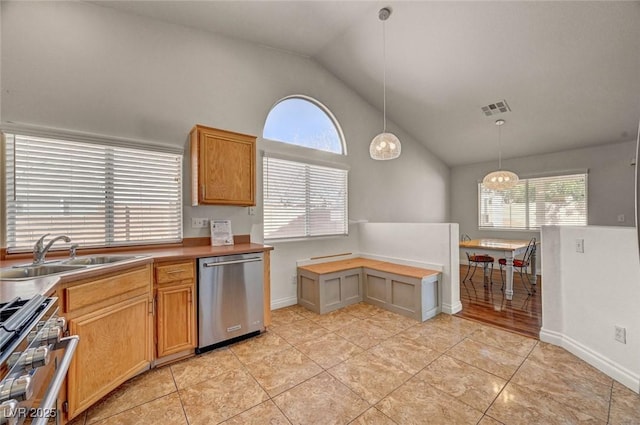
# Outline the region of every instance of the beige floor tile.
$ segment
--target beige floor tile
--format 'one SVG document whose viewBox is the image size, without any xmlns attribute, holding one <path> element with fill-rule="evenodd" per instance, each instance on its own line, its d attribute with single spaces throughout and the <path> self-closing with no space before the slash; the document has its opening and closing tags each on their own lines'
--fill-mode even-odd
<svg viewBox="0 0 640 425">
<path fill-rule="evenodd" d="M 387 416 L 374 407 L 372 407 L 364 413 L 351 423 L 351 425 L 396 425 L 396 423 Z"/>
<path fill-rule="evenodd" d="M 259 361 L 247 364 L 247 368 L 251 374 L 266 391 L 272 397 L 273 397 L 314 376 L 320 373 L 323 369 L 310 359 L 298 350 L 292 347 L 292 348 L 279 352 L 263 358 Z"/>
<path fill-rule="evenodd" d="M 431 326 L 421 325 L 417 325 L 409 328 L 397 334 L 397 336 L 403 337 L 414 340 L 416 343 L 433 350 L 439 353 L 443 353 L 461 341 L 465 338 L 465 334 L 460 332 L 453 331 L 453 332 L 439 326 L 429 325 Z"/>
<path fill-rule="evenodd" d="M 67 423 L 67 425 L 84 425 L 86 420 L 86 411 L 85 411 Z"/>
<path fill-rule="evenodd" d="M 450 329 L 465 335 L 469 335 L 482 326 L 480 323 L 470 320 L 462 318 L 452 315 L 441 313 L 436 316 L 425 323 L 430 322 L 442 326 L 446 326 Z"/>
<path fill-rule="evenodd" d="M 275 328 L 275 327 L 294 322 L 299 320 L 303 320 L 305 317 L 300 314 L 298 309 L 287 307 L 287 308 L 272 310 L 271 313 L 271 326 Z"/>
<path fill-rule="evenodd" d="M 637 425 L 640 421 L 640 395 L 618 383 L 616 381 L 613 385 L 611 409 L 609 417 L 609 425 Z"/>
<path fill-rule="evenodd" d="M 326 314 L 320 315 L 319 316 L 311 319 L 312 320 L 319 325 L 329 330 L 334 331 L 344 327 L 349 326 L 355 324 L 362 320 L 344 311 L 344 309 L 340 309 Z"/>
<path fill-rule="evenodd" d="M 174 379 L 178 388 L 184 388 L 196 384 L 205 380 L 212 379 L 216 376 L 231 370 L 244 368 L 243 364 L 239 361 L 235 354 L 228 348 L 221 348 L 174 364 L 170 366 Z"/>
<path fill-rule="evenodd" d="M 422 425 L 426 424 L 433 425 L 476 425 L 483 414 L 479 411 L 436 389 L 423 380 L 411 379 L 406 383 L 379 402 L 375 407 L 398 424 L 407 425 Z"/>
<path fill-rule="evenodd" d="M 501 393 L 487 412 L 488 415 L 505 424 L 514 425 L 529 425 L 534 424 L 557 425 L 563 425 L 592 424 L 603 425 L 607 422 L 592 417 L 581 411 L 562 404 L 551 398 L 529 390 L 510 382 Z"/>
<path fill-rule="evenodd" d="M 350 359 L 328 370 L 334 376 L 371 404 L 375 403 L 395 389 L 411 377 L 411 375 L 403 370 L 395 367 L 385 360 L 371 353 L 365 352 Z"/>
<path fill-rule="evenodd" d="M 414 378 L 427 382 L 437 389 L 450 395 L 476 409 L 484 412 L 491 404 L 507 382 L 503 379 L 446 355 L 443 355 L 436 360 L 415 376 Z"/>
<path fill-rule="evenodd" d="M 243 370 L 233 370 L 218 376 L 214 379 L 205 381 L 185 389 L 179 390 L 181 400 L 190 425 L 211 424 L 216 424 L 268 400 L 268 394 L 263 390 L 249 373 Z"/>
<path fill-rule="evenodd" d="M 328 333 L 329 331 L 323 327 L 312 321 L 307 319 L 297 321 L 273 328 L 273 331 L 284 339 L 289 343 L 293 345 L 318 338 Z"/>
<path fill-rule="evenodd" d="M 340 363 L 355 355 L 362 353 L 363 349 L 341 337 L 334 333 L 328 333 L 313 340 L 302 343 L 295 346 L 301 352 L 306 355 L 323 368 L 327 369 Z"/>
<path fill-rule="evenodd" d="M 384 341 L 368 350 L 369 352 L 382 358 L 390 364 L 411 374 L 415 374 L 441 355 L 439 352 L 426 347 L 411 339 L 396 335 Z"/>
<path fill-rule="evenodd" d="M 352 304 L 342 309 L 346 312 L 358 318 L 363 319 L 379 313 L 384 311 L 384 310 L 376 306 L 370 304 L 366 304 L 361 302 L 361 303 Z"/>
<path fill-rule="evenodd" d="M 173 392 L 177 390 L 170 370 L 168 366 L 148 371 L 126 382 L 99 401 L 88 410 L 86 423 L 90 424 L 158 398 Z"/>
<path fill-rule="evenodd" d="M 510 381 L 531 391 L 546 395 L 561 403 L 577 409 L 593 417 L 606 421 L 608 417 L 611 392 L 611 385 L 603 385 L 563 371 L 550 369 L 534 361 L 526 360 L 522 366 Z"/>
<path fill-rule="evenodd" d="M 187 421 L 177 392 L 157 399 L 105 419 L 95 423 L 95 425 L 161 425 L 165 424 L 178 425 L 187 425 Z"/>
<path fill-rule="evenodd" d="M 363 320 L 350 326 L 345 327 L 335 331 L 335 333 L 364 349 L 367 349 L 375 345 L 392 336 L 394 332 L 388 330 L 372 324 L 366 323 Z"/>
<path fill-rule="evenodd" d="M 277 396 L 273 400 L 276 404 L 294 424 L 317 425 L 332 424 L 347 424 L 359 415 L 369 407 L 369 404 L 332 376 L 325 372 Z"/>
<path fill-rule="evenodd" d="M 387 330 L 391 331 L 395 334 L 413 326 L 417 325 L 421 322 L 389 311 L 383 311 L 379 313 L 362 320 L 364 321 L 373 324 Z"/>
<path fill-rule="evenodd" d="M 539 342 L 531 353 L 529 359 L 541 364 L 550 369 L 564 371 L 604 385 L 611 385 L 614 380 L 569 352 L 563 348 L 543 342 Z"/>
<path fill-rule="evenodd" d="M 242 363 L 246 364 L 257 361 L 269 355 L 291 348 L 291 345 L 282 338 L 273 332 L 268 331 L 258 336 L 246 340 L 230 346 L 230 350 L 237 356 Z"/>
<path fill-rule="evenodd" d="M 289 421 L 276 405 L 270 400 L 268 400 L 222 423 L 225 425 L 262 425 L 266 424 L 273 425 L 290 425 Z"/>
<path fill-rule="evenodd" d="M 485 415 L 482 419 L 478 424 L 479 425 L 505 425 L 500 422 L 490 417 Z"/>
<path fill-rule="evenodd" d="M 511 378 L 518 368 L 524 362 L 525 357 L 519 356 L 497 348 L 468 339 L 465 339 L 445 353 L 452 357 L 465 362 L 507 380 Z"/>
<path fill-rule="evenodd" d="M 487 326 L 481 326 L 468 337 L 477 342 L 499 348 L 501 349 L 523 357 L 528 355 L 537 343 L 537 340 L 529 338 L 510 332 Z"/>
</svg>

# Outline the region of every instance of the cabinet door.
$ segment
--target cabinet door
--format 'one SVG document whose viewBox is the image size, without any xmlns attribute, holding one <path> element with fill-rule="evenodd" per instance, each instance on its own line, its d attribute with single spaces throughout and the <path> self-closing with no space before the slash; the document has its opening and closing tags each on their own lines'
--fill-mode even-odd
<svg viewBox="0 0 640 425">
<path fill-rule="evenodd" d="M 193 299 L 194 286 L 191 282 L 187 284 L 175 285 L 157 288 L 157 357 L 160 357 L 186 350 L 195 348 L 196 344 L 195 339 L 195 311 Z"/>
<path fill-rule="evenodd" d="M 197 198 L 199 204 L 221 204 L 247 206 L 255 206 L 255 137 L 201 126 L 195 127 L 197 138 L 192 135 L 192 139 L 197 139 L 197 155 L 195 167 L 197 171 L 197 185 L 198 194 Z"/>
<path fill-rule="evenodd" d="M 70 320 L 69 325 L 70 334 L 80 335 L 80 341 L 68 373 L 68 386 L 69 418 L 74 417 L 124 382 L 149 367 L 152 359 L 151 343 L 152 339 L 152 321 L 153 317 L 148 295 L 143 295 Z"/>
</svg>

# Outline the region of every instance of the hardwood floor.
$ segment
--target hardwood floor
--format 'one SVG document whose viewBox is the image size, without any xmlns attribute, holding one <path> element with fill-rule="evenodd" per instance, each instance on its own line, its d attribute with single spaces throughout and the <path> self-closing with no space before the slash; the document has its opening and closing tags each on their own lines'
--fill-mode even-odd
<svg viewBox="0 0 640 425">
<path fill-rule="evenodd" d="M 463 309 L 457 316 L 485 323 L 531 337 L 538 338 L 542 322 L 541 295 L 542 290 L 540 276 L 533 292 L 530 296 L 524 288 L 519 275 L 514 272 L 514 295 L 512 300 L 506 300 L 501 289 L 502 281 L 498 270 L 494 270 L 492 278 L 493 284 L 488 283 L 483 284 L 482 268 L 478 269 L 472 282 L 468 279 L 463 283 L 462 281 L 467 271 L 467 265 L 460 265 L 460 296 Z"/>
</svg>

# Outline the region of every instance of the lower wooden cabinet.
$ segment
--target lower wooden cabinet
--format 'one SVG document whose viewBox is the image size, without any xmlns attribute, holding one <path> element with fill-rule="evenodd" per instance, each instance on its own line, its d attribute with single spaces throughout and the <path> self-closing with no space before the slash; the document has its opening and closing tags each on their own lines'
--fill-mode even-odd
<svg viewBox="0 0 640 425">
<path fill-rule="evenodd" d="M 196 345 L 195 324 L 194 291 L 194 287 L 193 283 L 187 283 L 163 287 L 158 287 L 156 291 L 157 309 L 157 356 L 158 358 L 186 350 L 194 349 Z"/>
<path fill-rule="evenodd" d="M 159 263 L 155 265 L 155 297 L 157 309 L 156 314 L 156 347 L 157 363 L 163 363 L 165 358 L 171 361 L 183 357 L 194 354 L 194 350 L 197 344 L 196 327 L 195 286 L 195 260 Z"/>
<path fill-rule="evenodd" d="M 67 378 L 68 418 L 73 418 L 128 379 L 149 368 L 153 358 L 152 348 L 153 334 L 153 311 L 151 295 L 151 265 L 145 266 L 106 276 L 99 279 L 75 283 L 61 289 L 59 294 L 64 297 L 64 314 L 68 321 L 69 332 L 81 338 L 69 370 Z"/>
</svg>

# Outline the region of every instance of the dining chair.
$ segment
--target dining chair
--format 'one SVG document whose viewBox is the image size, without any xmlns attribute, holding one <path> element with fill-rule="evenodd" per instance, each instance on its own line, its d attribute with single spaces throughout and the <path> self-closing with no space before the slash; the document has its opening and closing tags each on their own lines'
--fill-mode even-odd
<svg viewBox="0 0 640 425">
<path fill-rule="evenodd" d="M 536 291 L 530 279 L 528 272 L 528 268 L 531 263 L 531 259 L 535 252 L 536 248 L 536 238 L 534 237 L 530 240 L 522 259 L 513 259 L 513 269 L 519 273 L 523 286 L 529 295 Z M 505 281 L 502 272 L 504 267 L 506 267 L 506 258 L 501 258 L 497 261 L 499 262 L 500 273 L 502 281 L 502 290 L 504 287 Z M 524 280 L 525 275 L 530 288 L 528 288 Z"/>
<path fill-rule="evenodd" d="M 490 264 L 490 268 L 491 266 L 490 283 L 492 284 L 493 265 L 495 260 L 492 256 L 481 254 L 472 254 L 465 250 L 468 262 L 468 266 L 467 271 L 463 280 L 463 284 L 468 278 L 473 283 L 472 279 L 475 274 L 477 268 L 479 264 L 482 264 L 483 270 L 483 279 Z M 462 242 L 469 241 L 472 239 L 466 234 L 462 234 L 460 238 Z M 470 277 L 468 276 L 471 271 L 472 263 L 473 265 L 473 271 Z"/>
</svg>

